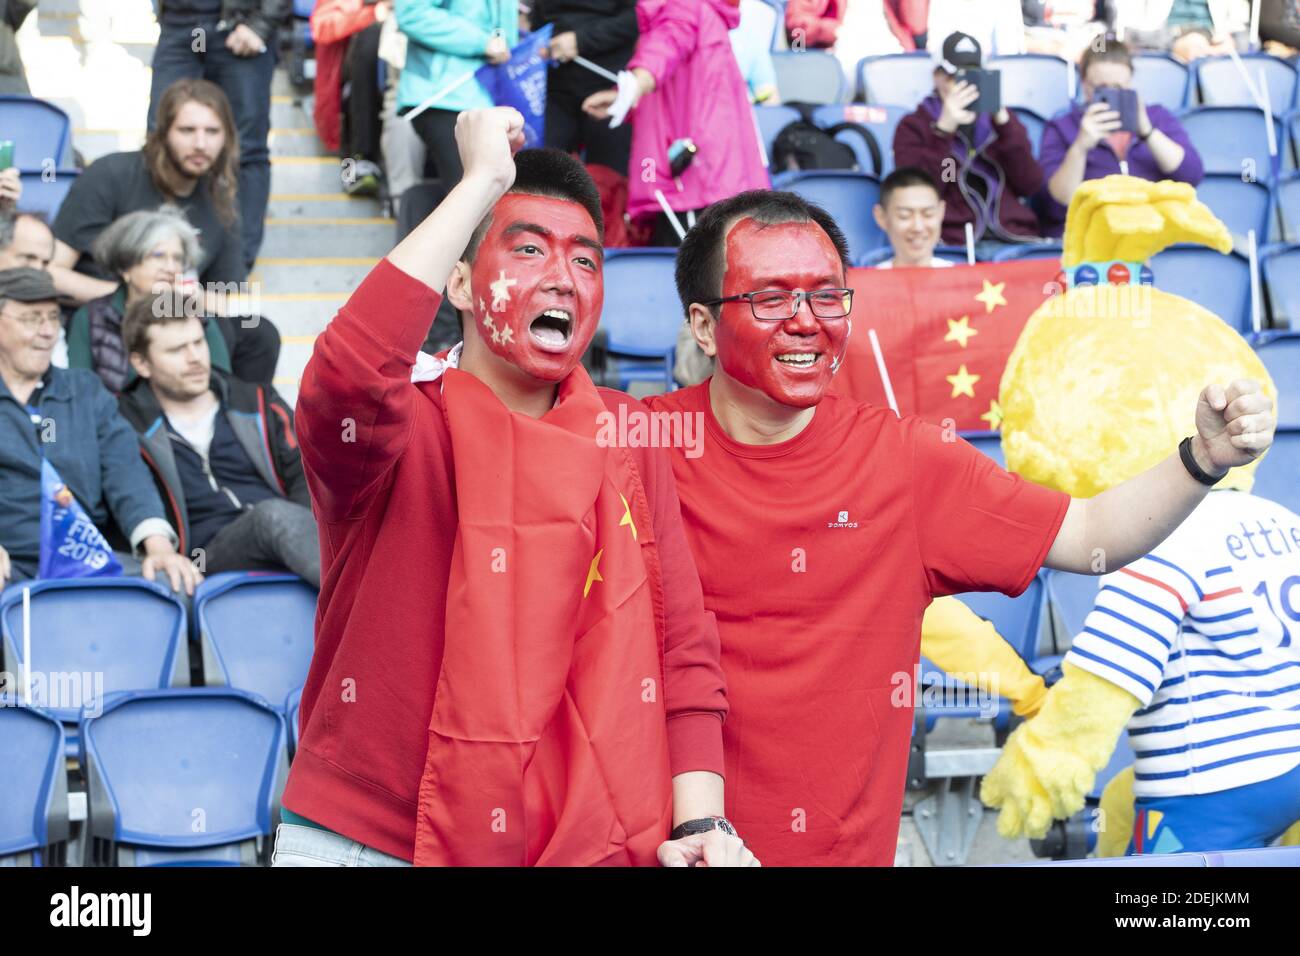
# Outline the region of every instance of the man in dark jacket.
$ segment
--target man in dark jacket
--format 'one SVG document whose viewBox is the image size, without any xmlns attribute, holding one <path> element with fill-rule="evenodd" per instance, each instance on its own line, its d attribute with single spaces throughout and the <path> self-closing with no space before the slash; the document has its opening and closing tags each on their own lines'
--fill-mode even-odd
<svg viewBox="0 0 1300 956">
<path fill-rule="evenodd" d="M 533 30 L 553 23 L 549 57 L 559 65 L 548 74 L 545 144 L 570 152 L 585 148 L 586 163 L 606 166 L 622 176 L 627 176 L 631 139 L 630 123 L 614 128 L 585 114 L 581 107 L 586 96 L 609 87 L 609 80 L 573 61 L 578 55 L 615 74 L 626 68 L 635 48 L 638 32 L 635 0 L 537 0 L 532 7 L 531 19 Z"/>
<path fill-rule="evenodd" d="M 230 102 L 238 129 L 240 164 L 238 194 L 241 210 L 242 250 L 245 266 L 251 270 L 261 244 L 270 185 L 269 133 L 271 80 L 278 56 L 277 31 L 291 14 L 291 0 L 153 0 L 161 31 L 154 54 L 148 126 L 153 129 L 162 93 L 178 78 L 208 79 L 222 88 Z"/>
<path fill-rule="evenodd" d="M 176 534 L 164 517 L 161 502 L 138 457 L 130 429 L 118 414 L 114 400 L 91 370 L 54 368 L 50 361 L 60 325 L 57 295 L 48 273 L 27 267 L 0 271 L 0 503 L 0 584 L 37 577 L 41 556 L 41 490 L 43 466 L 48 461 L 98 530 L 110 538 L 126 537 L 133 553 L 116 556 L 127 573 L 139 573 L 151 581 L 161 572 L 176 590 L 192 592 L 202 575 L 175 549 Z"/>
<path fill-rule="evenodd" d="M 1040 155 L 1041 166 L 1047 182 L 1044 210 L 1049 235 L 1061 236 L 1070 199 L 1081 182 L 1114 174 L 1130 175 L 1152 181 L 1168 179 L 1198 185 L 1204 176 L 1203 164 L 1186 131 L 1174 115 L 1162 106 L 1144 103 L 1139 94 L 1136 112 L 1137 130 L 1122 130 L 1120 114 L 1095 97 L 1102 89 L 1132 89 L 1133 65 L 1128 48 L 1120 41 L 1111 40 L 1099 48 L 1090 47 L 1081 60 L 1083 101 L 1054 117 L 1044 130 Z"/>
<path fill-rule="evenodd" d="M 140 452 L 152 470 L 179 533 L 183 553 L 193 556 L 205 573 L 233 570 L 286 568 L 319 588 L 320 566 L 318 538 L 289 408 L 271 387 L 248 383 L 212 370 L 204 329 L 194 316 L 155 315 L 154 302 L 145 298 L 128 307 L 121 334 L 138 378 L 119 399 L 122 415 L 138 432 Z"/>
<path fill-rule="evenodd" d="M 916 111 L 903 119 L 896 130 L 893 146 L 896 166 L 916 166 L 926 171 L 941 187 L 945 210 L 941 241 L 952 245 L 965 243 L 965 224 L 971 223 L 975 241 L 1008 242 L 1033 240 L 1040 235 L 1035 213 L 1024 201 L 1039 191 L 1044 180 L 1023 125 L 1004 106 L 991 116 L 970 110 L 979 95 L 975 85 L 956 79 L 957 71 L 980 66 L 979 43 L 967 34 L 955 33 L 946 38 L 934 71 L 935 92 L 922 101 Z"/>
</svg>

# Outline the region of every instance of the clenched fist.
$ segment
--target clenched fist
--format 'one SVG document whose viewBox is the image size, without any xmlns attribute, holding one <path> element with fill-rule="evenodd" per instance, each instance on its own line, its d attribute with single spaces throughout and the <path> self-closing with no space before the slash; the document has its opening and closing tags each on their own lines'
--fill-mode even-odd
<svg viewBox="0 0 1300 956">
<path fill-rule="evenodd" d="M 458 148 L 464 169 L 464 179 L 489 179 L 503 194 L 514 183 L 515 173 L 513 156 L 524 144 L 524 120 L 520 112 L 507 106 L 461 112 L 457 118 L 455 133 Z"/>
<path fill-rule="evenodd" d="M 1212 384 L 1205 387 L 1198 398 L 1196 413 L 1197 436 L 1192 441 L 1192 451 L 1202 469 L 1211 474 L 1220 475 L 1235 467 L 1247 464 L 1264 453 L 1272 444 L 1276 422 L 1271 398 L 1261 390 L 1259 383 L 1249 379 L 1238 379 L 1226 386 Z"/>
</svg>

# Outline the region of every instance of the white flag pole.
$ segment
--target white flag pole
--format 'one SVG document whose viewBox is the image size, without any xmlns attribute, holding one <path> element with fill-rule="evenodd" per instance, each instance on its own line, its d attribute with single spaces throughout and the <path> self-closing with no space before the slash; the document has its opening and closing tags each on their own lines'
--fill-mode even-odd
<svg viewBox="0 0 1300 956">
<path fill-rule="evenodd" d="M 1263 4 L 1260 0 L 1256 0 L 1256 2 L 1250 4 L 1250 27 L 1249 38 L 1250 48 L 1255 51 L 1260 50 L 1260 15 Z"/>
<path fill-rule="evenodd" d="M 574 56 L 573 62 L 595 73 L 617 85 L 618 81 L 618 76 L 614 73 L 581 56 Z"/>
<path fill-rule="evenodd" d="M 682 226 L 676 215 L 667 202 L 662 190 L 655 189 L 654 193 L 655 197 L 672 226 L 677 233 L 680 239 L 684 239 L 686 234 L 685 230 Z"/>
<path fill-rule="evenodd" d="M 468 72 L 439 90 L 423 101 L 413 109 L 401 116 L 409 123 L 417 116 L 443 99 L 451 93 L 472 79 L 473 79 L 477 70 Z"/>
<path fill-rule="evenodd" d="M 967 264 L 972 265 L 976 264 L 975 246 L 972 223 L 968 221 L 965 224 L 965 234 L 967 258 Z"/>
<path fill-rule="evenodd" d="M 885 392 L 888 405 L 895 414 L 901 417 L 897 404 L 890 377 L 884 361 L 882 352 L 875 329 L 869 328 L 868 335 L 878 370 Z"/>
<path fill-rule="evenodd" d="M 1265 123 L 1270 159 L 1276 160 L 1278 153 L 1278 147 L 1271 108 L 1271 103 L 1266 74 L 1262 66 L 1259 71 L 1261 99 L 1261 107 L 1264 112 Z"/>
<path fill-rule="evenodd" d="M 24 668 L 23 687 L 23 695 L 24 703 L 30 705 L 32 696 L 31 683 L 32 668 L 31 663 L 31 638 L 30 587 L 23 587 L 23 596 L 22 622 L 23 628 L 23 664 Z"/>
<path fill-rule="evenodd" d="M 1259 273 L 1258 242 L 1255 230 L 1251 229 L 1247 233 L 1249 260 L 1250 278 L 1251 320 L 1253 332 L 1258 333 L 1262 328 L 1261 305 L 1261 295 Z"/>
</svg>

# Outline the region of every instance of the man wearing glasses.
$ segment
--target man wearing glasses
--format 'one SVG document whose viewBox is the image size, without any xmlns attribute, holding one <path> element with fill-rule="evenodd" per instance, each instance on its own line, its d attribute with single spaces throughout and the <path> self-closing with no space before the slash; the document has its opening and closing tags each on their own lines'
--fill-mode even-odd
<svg viewBox="0 0 1300 956">
<path fill-rule="evenodd" d="M 912 716 L 910 684 L 918 657 L 922 614 L 934 597 L 973 590 L 1021 594 L 1042 566 L 1095 574 L 1098 548 L 1115 568 L 1148 552 L 1187 516 L 1219 476 L 1263 453 L 1273 438 L 1271 402 L 1252 381 L 1206 386 L 1197 403 L 1197 434 L 1146 473 L 1088 500 L 1076 500 L 1007 473 L 985 456 L 934 426 L 827 392 L 851 334 L 853 294 L 845 285 L 848 246 L 828 213 L 791 193 L 755 190 L 713 205 L 700 218 L 679 249 L 675 281 L 696 341 L 716 362 L 716 374 L 699 385 L 647 400 L 655 410 L 699 413 L 705 421 L 703 455 L 672 455 L 686 531 L 700 572 L 706 605 L 717 617 L 731 713 L 724 727 L 726 814 L 765 865 L 889 865 L 895 853 Z"/>
<path fill-rule="evenodd" d="M 91 370 L 51 368 L 51 358 L 60 327 L 57 293 L 47 272 L 26 267 L 0 271 L 0 502 L 0 585 L 37 576 L 40 560 L 42 463 L 48 460 L 99 530 L 108 533 L 111 520 L 128 540 L 135 555 L 117 554 L 125 570 L 153 580 L 161 572 L 174 590 L 191 593 L 201 577 L 192 564 L 175 551 L 176 534 L 163 515 L 161 502 L 139 453 L 133 429 L 118 415 L 117 402 Z"/>
</svg>

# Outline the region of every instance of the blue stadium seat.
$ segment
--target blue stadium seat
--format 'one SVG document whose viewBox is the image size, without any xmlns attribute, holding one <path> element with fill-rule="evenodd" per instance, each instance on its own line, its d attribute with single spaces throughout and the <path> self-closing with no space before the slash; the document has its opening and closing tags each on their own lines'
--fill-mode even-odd
<svg viewBox="0 0 1300 956">
<path fill-rule="evenodd" d="M 1007 107 L 1023 107 L 1043 117 L 1051 117 L 1071 106 L 1071 89 L 1069 75 L 1075 67 L 1062 58 L 1046 53 L 988 57 L 986 67 L 1001 72 L 1002 103 Z"/>
<path fill-rule="evenodd" d="M 1085 619 L 1095 603 L 1099 588 L 1098 578 L 1088 575 L 1052 570 L 1047 570 L 1046 575 L 1046 596 L 1049 622 L 1055 649 L 1064 652 L 1083 628 Z"/>
<path fill-rule="evenodd" d="M 1253 108 L 1224 106 L 1202 106 L 1187 111 L 1180 119 L 1192 144 L 1196 147 L 1207 173 L 1226 173 L 1240 176 L 1247 171 L 1260 180 L 1271 179 L 1279 167 L 1280 158 L 1270 155 L 1267 127 L 1263 112 Z M 1280 155 L 1282 134 L 1281 125 L 1277 124 L 1274 129 Z"/>
<path fill-rule="evenodd" d="M 882 178 L 894 169 L 893 140 L 897 126 L 911 111 L 900 107 L 879 105 L 847 104 L 822 106 L 815 111 L 814 118 L 818 125 L 827 129 L 839 123 L 848 122 L 857 123 L 865 128 L 872 134 L 880 151 L 881 167 L 874 169 L 874 161 L 861 137 L 849 131 L 841 131 L 836 138 L 853 148 L 861 171 L 875 174 Z"/>
<path fill-rule="evenodd" d="M 20 173 L 23 191 L 19 206 L 22 212 L 40 212 L 52 223 L 56 216 L 73 183 L 79 174 L 74 170 L 58 171 L 54 178 L 47 180 L 43 174 L 36 172 L 26 172 Z"/>
<path fill-rule="evenodd" d="M 1010 112 L 1014 113 L 1025 128 L 1031 145 L 1033 154 L 1036 158 L 1039 155 L 1043 133 L 1048 121 L 1042 116 L 1030 109 L 1024 107 L 1014 106 L 1010 108 Z"/>
<path fill-rule="evenodd" d="M 1063 248 L 1060 242 L 1042 242 L 1040 243 L 1020 243 L 1006 246 L 995 251 L 992 256 L 991 261 L 997 262 L 1014 261 L 1029 259 L 1059 259 L 1062 254 Z"/>
<path fill-rule="evenodd" d="M 753 106 L 752 110 L 760 137 L 767 155 L 770 167 L 773 145 L 776 137 L 785 126 L 800 119 L 799 111 L 785 104 L 775 106 Z"/>
<path fill-rule="evenodd" d="M 1300 245 L 1273 246 L 1260 251 L 1260 261 L 1262 276 L 1272 322 L 1275 327 L 1288 326 L 1293 329 L 1300 329 Z"/>
<path fill-rule="evenodd" d="M 291 755 L 296 753 L 300 737 L 299 720 L 300 704 L 303 687 L 297 687 L 287 695 L 284 706 L 289 737 Z"/>
<path fill-rule="evenodd" d="M 1170 55 L 1161 53 L 1141 53 L 1133 56 L 1134 70 L 1133 86 L 1139 93 L 1145 103 L 1159 105 L 1177 114 L 1187 104 L 1191 85 L 1191 75 L 1187 66 Z"/>
<path fill-rule="evenodd" d="M 798 102 L 814 104 L 838 103 L 844 99 L 845 78 L 843 69 L 839 61 L 829 53 L 817 50 L 792 51 L 774 51 L 772 58 L 777 80 L 778 91 L 782 101 L 786 103 Z"/>
<path fill-rule="evenodd" d="M 13 94 L 0 96 L 0 138 L 14 141 L 14 165 L 21 172 L 40 173 L 47 169 L 62 170 L 72 168 L 71 122 L 66 113 L 56 105 L 33 97 Z"/>
<path fill-rule="evenodd" d="M 769 48 L 774 51 L 779 48 L 779 41 L 784 35 L 785 12 L 786 6 L 785 0 L 758 0 L 772 9 L 774 13 L 772 38 Z"/>
<path fill-rule="evenodd" d="M 1197 59 L 1192 68 L 1201 103 L 1209 105 L 1238 106 L 1258 106 L 1238 68 L 1229 55 Z M 1262 53 L 1243 55 L 1241 60 L 1254 86 L 1260 87 L 1259 73 L 1262 69 L 1265 73 L 1271 110 L 1278 117 L 1294 106 L 1297 74 L 1294 66 L 1278 57 Z"/>
<path fill-rule="evenodd" d="M 1250 307 L 1250 272 L 1248 258 L 1235 252 L 1224 255 L 1203 246 L 1176 245 L 1156 254 L 1150 261 L 1155 287 L 1193 301 L 1224 319 L 1230 326 L 1244 333 L 1251 330 Z"/>
<path fill-rule="evenodd" d="M 1278 392 L 1277 417 L 1280 426 L 1300 429 L 1300 330 L 1292 331 L 1271 330 L 1254 335 L 1253 342 L 1256 352 L 1270 373 Z M 1294 478 L 1300 485 L 1300 472 Z"/>
<path fill-rule="evenodd" d="M 0 765 L 3 782 L 0 787 L 0 868 L 14 866 L 59 866 L 65 863 L 69 833 L 67 780 L 64 729 L 58 718 L 40 709 L 23 704 L 13 697 L 0 697 Z"/>
<path fill-rule="evenodd" d="M 889 54 L 867 57 L 860 61 L 857 67 L 858 84 L 866 103 L 897 106 L 910 112 L 915 110 L 921 101 L 934 90 L 934 63 L 928 52 Z"/>
<path fill-rule="evenodd" d="M 1279 428 L 1272 446 L 1258 465 L 1255 474 L 1255 483 L 1251 493 L 1278 502 L 1300 516 L 1300 428 Z"/>
<path fill-rule="evenodd" d="M 314 648 L 314 624 L 318 592 L 296 575 L 260 572 L 222 572 L 205 579 L 196 590 L 193 601 L 196 634 L 203 658 L 204 680 L 208 686 L 228 686 L 255 693 L 279 705 L 293 688 L 304 684 Z"/>
<path fill-rule="evenodd" d="M 1006 464 L 1001 442 L 1001 433 L 997 431 L 961 431 L 958 435 L 971 444 L 979 451 L 994 460 L 1000 466 L 1005 468 Z"/>
<path fill-rule="evenodd" d="M 82 717 L 82 763 L 88 794 L 86 865 L 117 866 L 217 866 L 266 865 L 288 765 L 284 717 L 259 696 L 234 689 L 200 689 L 119 693 L 105 699 L 102 714 Z"/>
<path fill-rule="evenodd" d="M 685 319 L 674 281 L 675 250 L 659 248 L 607 249 L 604 265 L 605 296 L 601 324 L 608 332 L 607 347 L 616 365 L 619 389 L 627 390 L 631 381 L 662 381 L 667 389 L 673 388 L 671 372 L 678 331 Z"/>
<path fill-rule="evenodd" d="M 80 718 L 83 706 L 92 706 L 103 693 L 190 685 L 186 612 L 181 600 L 163 585 L 134 577 L 34 581 L 11 585 L 0 596 L 0 632 L 9 669 L 16 672 L 23 663 L 22 592 L 26 586 L 31 589 L 31 647 L 33 671 L 33 702 L 66 723 L 73 724 Z M 75 728 L 69 728 L 68 751 L 76 753 Z"/>
<path fill-rule="evenodd" d="M 887 244 L 885 235 L 873 218 L 872 209 L 879 199 L 880 180 L 866 174 L 811 171 L 799 174 L 786 184 L 786 188 L 823 207 L 829 211 L 843 231 L 848 242 L 851 255 L 861 255 Z"/>
<path fill-rule="evenodd" d="M 1278 237 L 1281 241 L 1289 243 L 1300 243 L 1300 173 L 1294 173 L 1279 179 L 1275 186 L 1274 193 L 1277 209 Z"/>
<path fill-rule="evenodd" d="M 1228 228 L 1234 237 L 1234 242 L 1244 249 L 1248 230 L 1254 229 L 1258 245 L 1262 245 L 1267 241 L 1268 225 L 1272 203 L 1272 193 L 1263 182 L 1243 180 L 1240 174 L 1213 173 L 1206 176 L 1196 189 L 1197 196 Z"/>
</svg>

